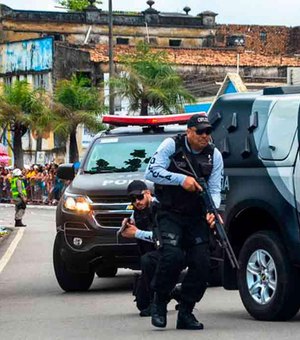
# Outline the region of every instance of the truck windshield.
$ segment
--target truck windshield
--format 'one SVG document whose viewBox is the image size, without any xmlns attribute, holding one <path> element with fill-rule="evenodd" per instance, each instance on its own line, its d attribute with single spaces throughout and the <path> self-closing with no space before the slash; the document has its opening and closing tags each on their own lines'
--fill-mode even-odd
<svg viewBox="0 0 300 340">
<path fill-rule="evenodd" d="M 88 173 L 99 173 L 122 172 L 126 172 L 145 171 L 150 159 L 160 144 L 168 135 L 141 135 L 137 136 L 119 136 L 101 137 L 95 142 L 89 152 L 87 160 L 85 164 L 84 171 Z"/>
</svg>

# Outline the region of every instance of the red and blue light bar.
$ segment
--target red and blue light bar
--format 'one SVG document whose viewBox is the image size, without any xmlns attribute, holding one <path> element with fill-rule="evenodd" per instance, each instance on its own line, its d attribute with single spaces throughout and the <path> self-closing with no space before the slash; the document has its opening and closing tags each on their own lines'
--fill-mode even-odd
<svg viewBox="0 0 300 340">
<path fill-rule="evenodd" d="M 185 124 L 191 116 L 192 116 L 196 113 L 189 113 L 187 114 L 162 115 L 156 116 L 125 116 L 105 115 L 101 118 L 103 123 L 110 124 L 116 126 L 155 126 L 175 124 Z M 205 111 L 198 114 L 206 115 Z"/>
</svg>

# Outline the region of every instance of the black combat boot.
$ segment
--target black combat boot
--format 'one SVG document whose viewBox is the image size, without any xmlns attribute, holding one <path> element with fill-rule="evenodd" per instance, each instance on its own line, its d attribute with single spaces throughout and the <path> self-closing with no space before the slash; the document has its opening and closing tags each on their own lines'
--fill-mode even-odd
<svg viewBox="0 0 300 340">
<path fill-rule="evenodd" d="M 140 311 L 139 315 L 142 317 L 147 317 L 151 316 L 152 304 L 151 302 L 148 307 Z"/>
<path fill-rule="evenodd" d="M 204 325 L 198 321 L 194 315 L 192 313 L 194 307 L 194 303 L 191 303 L 181 302 L 179 308 L 178 316 L 177 320 L 177 324 L 176 328 L 178 329 L 197 330 L 202 330 L 204 327 Z"/>
<path fill-rule="evenodd" d="M 22 223 L 22 220 L 15 220 L 15 227 L 26 227 L 26 225 Z"/>
<path fill-rule="evenodd" d="M 151 321 L 153 326 L 161 328 L 165 328 L 167 323 L 167 301 L 164 299 L 157 298 L 159 297 L 155 293 L 154 298 L 152 305 L 151 316 L 152 317 Z"/>
</svg>

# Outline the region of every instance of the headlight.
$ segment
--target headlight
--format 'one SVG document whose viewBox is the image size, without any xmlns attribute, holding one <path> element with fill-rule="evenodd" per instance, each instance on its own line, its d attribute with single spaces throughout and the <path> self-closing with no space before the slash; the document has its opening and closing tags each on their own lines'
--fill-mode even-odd
<svg viewBox="0 0 300 340">
<path fill-rule="evenodd" d="M 64 203 L 64 207 L 68 210 L 79 212 L 83 212 L 85 213 L 90 211 L 91 210 L 89 201 L 86 197 L 82 196 L 65 196 Z"/>
</svg>

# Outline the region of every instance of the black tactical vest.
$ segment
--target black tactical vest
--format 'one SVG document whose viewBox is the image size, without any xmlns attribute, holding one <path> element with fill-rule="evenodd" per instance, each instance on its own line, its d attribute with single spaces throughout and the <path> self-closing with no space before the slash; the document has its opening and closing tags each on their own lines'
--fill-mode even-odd
<svg viewBox="0 0 300 340">
<path fill-rule="evenodd" d="M 154 219 L 152 211 L 152 203 L 151 206 L 142 210 L 134 210 L 134 216 L 135 224 L 138 228 L 138 229 L 146 231 L 153 231 L 154 225 Z M 146 253 L 155 249 L 154 244 L 147 241 L 139 240 L 137 240 L 138 245 L 139 247 L 140 255 L 142 255 Z"/>
<path fill-rule="evenodd" d="M 171 211 L 187 214 L 195 214 L 204 213 L 204 207 L 202 197 L 196 193 L 187 191 L 180 186 L 165 185 L 155 184 L 154 188 L 155 190 L 155 194 L 160 203 L 162 208 Z M 214 145 L 210 144 L 200 153 L 191 155 L 185 144 L 185 140 L 186 134 L 173 137 L 176 144 L 175 152 L 172 158 L 170 165 L 167 170 L 171 172 L 180 173 L 187 175 L 183 170 L 191 172 L 188 165 L 183 156 L 181 150 L 183 150 L 189 159 L 199 177 L 204 177 L 207 181 L 213 169 L 213 161 Z M 179 166 L 182 170 L 178 169 L 175 165 L 174 162 Z"/>
<path fill-rule="evenodd" d="M 134 217 L 135 223 L 138 228 L 142 230 L 148 231 L 152 231 L 153 227 L 153 223 L 152 210 L 151 208 L 146 208 L 142 210 L 134 210 Z"/>
</svg>

